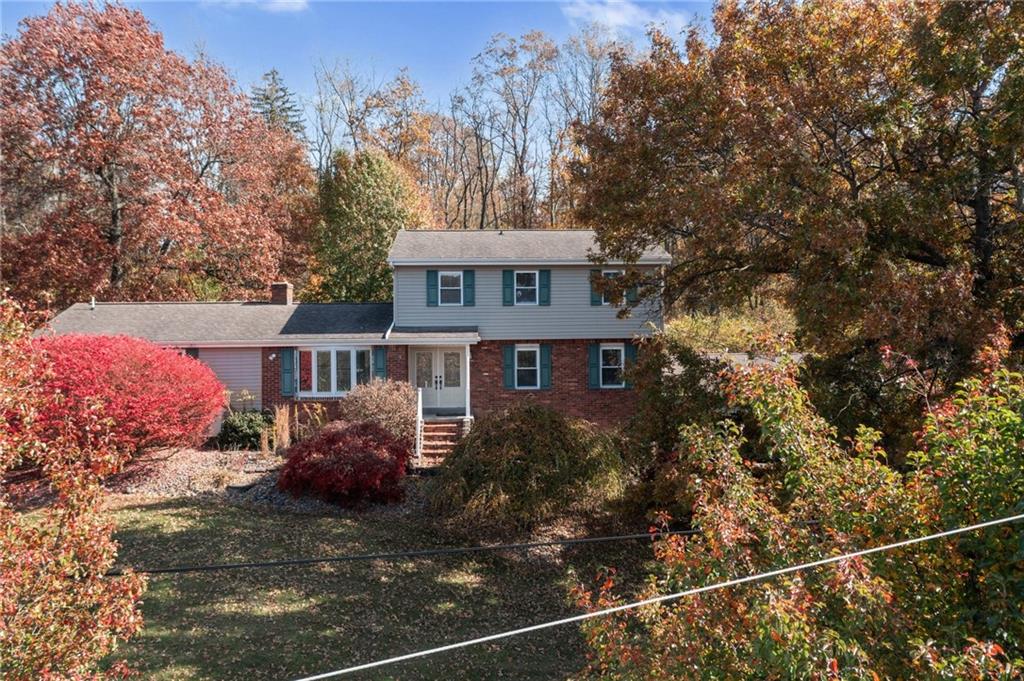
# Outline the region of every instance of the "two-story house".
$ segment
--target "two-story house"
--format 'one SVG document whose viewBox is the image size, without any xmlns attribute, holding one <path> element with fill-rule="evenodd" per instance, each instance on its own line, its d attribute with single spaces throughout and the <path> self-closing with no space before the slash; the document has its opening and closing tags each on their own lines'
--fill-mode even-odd
<svg viewBox="0 0 1024 681">
<path fill-rule="evenodd" d="M 330 402 L 343 398 L 353 386 L 379 377 L 408 381 L 421 390 L 424 415 L 442 417 L 475 417 L 528 397 L 572 415 L 601 424 L 617 423 L 630 414 L 635 402 L 622 370 L 636 357 L 636 340 L 662 325 L 661 311 L 653 304 L 641 305 L 627 318 L 592 285 L 595 278 L 619 276 L 625 265 L 619 262 L 596 267 L 589 257 L 595 248 L 593 232 L 578 230 L 527 230 L 519 231 L 401 231 L 397 236 L 388 258 L 394 274 L 393 303 L 295 303 L 290 283 L 272 283 L 269 302 L 76 303 L 58 315 L 50 324 L 54 333 L 127 334 L 181 349 L 209 365 L 231 392 L 235 407 L 265 408 L 298 401 Z M 646 252 L 634 266 L 655 268 L 669 263 L 669 254 L 659 249 Z"/>
</svg>

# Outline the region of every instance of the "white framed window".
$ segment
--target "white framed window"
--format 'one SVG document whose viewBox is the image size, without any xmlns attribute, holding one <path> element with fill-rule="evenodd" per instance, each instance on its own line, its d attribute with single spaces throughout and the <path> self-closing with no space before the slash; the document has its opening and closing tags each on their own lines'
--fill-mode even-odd
<svg viewBox="0 0 1024 681">
<path fill-rule="evenodd" d="M 514 305 L 538 305 L 538 285 L 539 275 L 538 271 L 516 271 L 514 274 Z"/>
<path fill-rule="evenodd" d="M 625 384 L 624 373 L 624 359 L 625 355 L 624 344 L 601 344 L 600 349 L 600 384 L 602 388 L 623 388 Z"/>
<path fill-rule="evenodd" d="M 623 270 L 602 270 L 602 276 L 606 279 L 613 279 L 623 276 Z M 607 292 L 602 293 L 602 305 L 612 305 L 613 303 Z"/>
<path fill-rule="evenodd" d="M 515 345 L 515 388 L 520 389 L 540 389 L 540 350 L 539 345 Z"/>
<path fill-rule="evenodd" d="M 441 271 L 439 274 L 439 305 L 446 306 L 461 306 L 463 303 L 463 273 L 460 271 Z"/>
<path fill-rule="evenodd" d="M 298 378 L 297 395 L 301 397 L 334 397 L 343 396 L 351 390 L 353 385 L 369 383 L 372 377 L 371 364 L 371 352 L 369 348 L 349 347 L 300 347 L 296 353 L 296 374 Z"/>
</svg>

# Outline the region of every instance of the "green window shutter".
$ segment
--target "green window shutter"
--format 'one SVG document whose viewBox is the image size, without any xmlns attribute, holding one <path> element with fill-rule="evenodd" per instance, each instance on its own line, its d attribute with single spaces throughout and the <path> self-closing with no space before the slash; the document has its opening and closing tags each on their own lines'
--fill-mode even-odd
<svg viewBox="0 0 1024 681">
<path fill-rule="evenodd" d="M 630 305 L 635 305 L 638 301 L 639 298 L 638 293 L 638 287 L 634 286 L 626 290 L 625 294 L 625 298 L 626 302 Z"/>
<path fill-rule="evenodd" d="M 387 376 L 387 356 L 388 348 L 385 346 L 377 346 L 373 348 L 373 374 L 376 379 L 382 380 L 386 380 Z"/>
<path fill-rule="evenodd" d="M 600 388 L 600 345 L 597 343 L 590 343 L 588 346 L 588 387 L 592 389 Z"/>
<path fill-rule="evenodd" d="M 590 302 L 591 306 L 600 306 L 603 304 L 602 295 L 596 288 L 595 283 L 603 275 L 600 269 L 590 270 Z"/>
<path fill-rule="evenodd" d="M 281 395 L 286 396 L 291 396 L 295 394 L 295 348 L 283 348 L 279 351 L 280 371 L 280 387 Z"/>
<path fill-rule="evenodd" d="M 463 270 L 463 306 L 475 306 L 475 270 Z"/>
<path fill-rule="evenodd" d="M 502 270 L 502 302 L 503 306 L 510 306 L 514 305 L 514 270 Z"/>
<path fill-rule="evenodd" d="M 439 285 L 438 270 L 426 270 L 426 289 L 427 307 L 433 307 L 438 306 L 439 292 Z"/>
<path fill-rule="evenodd" d="M 199 352 L 198 348 L 190 347 L 192 348 L 185 348 L 185 355 L 189 357 L 197 360 L 199 356 Z"/>
<path fill-rule="evenodd" d="M 627 377 L 625 384 L 625 388 L 633 388 L 632 380 L 627 379 L 632 369 L 636 366 L 637 360 L 637 353 L 638 349 L 636 345 L 632 343 L 626 343 L 624 347 L 624 366 Z"/>
<path fill-rule="evenodd" d="M 552 369 L 551 354 L 552 346 L 549 344 L 541 344 L 539 353 L 540 357 L 540 389 L 550 389 L 552 384 Z"/>
<path fill-rule="evenodd" d="M 550 306 L 551 270 L 540 270 L 538 277 L 539 281 L 538 286 L 538 303 L 542 306 Z"/>
<path fill-rule="evenodd" d="M 503 363 L 503 379 L 504 387 L 508 389 L 515 389 L 515 346 L 511 344 L 507 344 L 502 347 Z"/>
</svg>

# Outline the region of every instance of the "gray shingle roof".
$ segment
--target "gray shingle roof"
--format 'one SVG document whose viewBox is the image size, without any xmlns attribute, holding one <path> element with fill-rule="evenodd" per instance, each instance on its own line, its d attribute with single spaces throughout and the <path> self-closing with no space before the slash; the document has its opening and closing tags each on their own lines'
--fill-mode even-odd
<svg viewBox="0 0 1024 681">
<path fill-rule="evenodd" d="M 145 338 L 158 343 L 174 345 L 282 345 L 329 341 L 369 341 L 381 339 L 392 323 L 393 313 L 391 303 L 302 303 L 287 305 L 253 302 L 196 303 L 175 302 L 171 303 L 97 303 L 94 309 L 84 303 L 74 304 L 52 320 L 50 327 L 56 334 L 122 334 Z"/>
<path fill-rule="evenodd" d="M 421 265 L 435 263 L 460 264 L 550 263 L 555 264 L 590 264 L 589 255 L 597 249 L 593 230 L 401 230 L 397 235 L 389 255 L 390 263 L 398 265 Z M 670 262 L 670 255 L 661 247 L 649 249 L 640 259 L 639 263 L 654 264 Z"/>
</svg>

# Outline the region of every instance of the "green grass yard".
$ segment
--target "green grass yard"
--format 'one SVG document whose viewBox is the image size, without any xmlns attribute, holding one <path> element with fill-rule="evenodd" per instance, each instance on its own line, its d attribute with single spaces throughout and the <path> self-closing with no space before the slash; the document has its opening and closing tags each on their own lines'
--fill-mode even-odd
<svg viewBox="0 0 1024 681">
<path fill-rule="evenodd" d="M 601 566 L 633 564 L 651 556 L 650 547 L 641 541 L 580 547 L 533 556 L 516 553 L 466 555 L 388 562 L 382 561 L 152 576 L 144 600 L 145 627 L 140 635 L 118 650 L 145 678 L 163 681 L 191 679 L 292 679 L 577 613 L 567 594 L 579 576 L 591 584 Z M 187 498 L 144 500 L 121 498 L 113 507 L 122 564 L 158 566 L 390 551 L 456 543 L 439 536 L 427 522 L 375 513 L 343 518 L 292 514 Z M 586 661 L 579 627 L 568 626 L 401 664 L 345 678 L 376 679 L 560 679 L 579 671 Z"/>
</svg>

